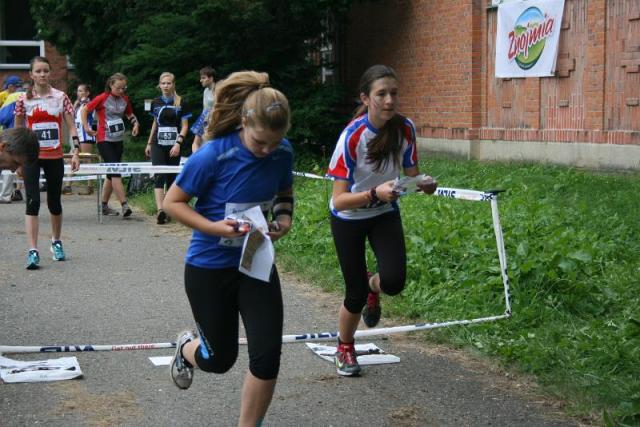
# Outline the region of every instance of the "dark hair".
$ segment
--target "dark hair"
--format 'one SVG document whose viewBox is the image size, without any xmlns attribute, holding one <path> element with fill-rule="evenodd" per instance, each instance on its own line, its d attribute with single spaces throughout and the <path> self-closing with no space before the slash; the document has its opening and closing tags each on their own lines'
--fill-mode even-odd
<svg viewBox="0 0 640 427">
<path fill-rule="evenodd" d="M 51 69 L 51 65 L 48 59 L 44 57 L 40 56 L 34 56 L 30 61 L 29 71 L 33 71 L 34 64 L 37 62 L 45 63 L 48 64 L 50 69 Z M 31 91 L 28 91 L 26 94 L 27 99 L 32 99 L 33 95 Z M 35 85 L 32 79 L 31 82 L 32 87 L 35 86 Z"/>
<path fill-rule="evenodd" d="M 0 142 L 5 142 L 5 147 L 4 151 L 12 155 L 25 158 L 25 164 L 30 165 L 34 163 L 38 160 L 39 152 L 39 144 L 36 134 L 30 128 L 13 128 L 5 130 L 0 134 Z"/>
<path fill-rule="evenodd" d="M 201 69 L 200 68 L 199 74 L 202 75 L 206 75 L 207 77 L 211 77 L 215 79 L 215 74 L 216 72 L 214 68 L 210 66 L 206 66 Z"/>
<path fill-rule="evenodd" d="M 80 87 L 84 87 L 87 92 L 89 93 L 88 100 L 92 99 L 91 98 L 91 94 L 92 90 L 90 85 L 86 83 L 79 83 L 76 88 L 76 90 L 80 88 Z M 73 106 L 75 111 L 77 109 L 80 104 L 81 101 L 77 96 Z"/>
<path fill-rule="evenodd" d="M 378 172 L 385 169 L 391 159 L 397 167 L 400 165 L 400 155 L 402 139 L 401 136 L 405 121 L 405 117 L 399 114 L 395 114 L 379 131 L 377 135 L 367 143 L 367 151 L 366 162 L 374 165 L 373 171 Z M 377 80 L 387 77 L 397 80 L 397 76 L 393 68 L 385 65 L 374 65 L 367 69 L 360 78 L 359 87 L 359 94 L 364 94 L 369 96 L 373 83 Z M 361 104 L 356 110 L 354 117 L 355 118 L 367 113 L 368 109 L 365 104 Z"/>
<path fill-rule="evenodd" d="M 79 83 L 77 86 L 77 88 L 84 86 L 85 90 L 91 94 L 92 90 L 90 85 L 86 83 Z"/>
</svg>

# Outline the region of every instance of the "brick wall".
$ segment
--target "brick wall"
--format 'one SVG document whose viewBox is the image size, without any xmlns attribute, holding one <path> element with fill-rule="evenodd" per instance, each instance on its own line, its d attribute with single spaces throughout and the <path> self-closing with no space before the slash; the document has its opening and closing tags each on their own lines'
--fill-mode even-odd
<svg viewBox="0 0 640 427">
<path fill-rule="evenodd" d="M 356 2 L 351 11 L 344 46 L 343 66 L 344 80 L 355 97 L 358 77 L 370 65 L 384 63 L 395 68 L 400 80 L 401 110 L 415 121 L 419 137 L 446 139 L 606 143 L 640 145 L 640 8 L 640 0 L 565 0 L 556 78 L 498 79 L 494 78 L 495 38 L 497 9 L 489 8 L 490 0 L 382 0 Z"/>
<path fill-rule="evenodd" d="M 45 56 L 50 62 L 52 68 L 51 79 L 51 83 L 54 87 L 63 91 L 66 91 L 68 87 L 69 81 L 73 76 L 72 71 L 68 69 L 67 64 L 66 56 L 60 54 L 53 45 L 45 41 Z M 20 77 L 25 81 L 30 79 L 28 70 L 0 70 L 0 86 L 5 78 L 10 75 L 16 75 Z"/>
</svg>

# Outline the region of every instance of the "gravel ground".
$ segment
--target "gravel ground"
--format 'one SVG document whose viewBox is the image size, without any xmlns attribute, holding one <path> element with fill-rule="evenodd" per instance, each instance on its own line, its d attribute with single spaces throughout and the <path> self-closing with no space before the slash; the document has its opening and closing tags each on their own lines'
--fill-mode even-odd
<svg viewBox="0 0 640 427">
<path fill-rule="evenodd" d="M 0 345 L 113 344 L 174 341 L 177 332 L 194 324 L 183 288 L 183 258 L 190 234 L 176 223 L 160 227 L 139 211 L 130 218 L 109 217 L 98 223 L 94 196 L 64 196 L 63 243 L 69 259 L 64 262 L 53 262 L 47 249 L 50 236 L 49 214 L 44 203 L 41 209 L 40 245 L 42 269 L 35 271 L 25 271 L 26 243 L 24 228 L 24 202 L 0 206 L 0 304 Z M 333 366 L 312 354 L 303 344 L 285 344 L 278 386 L 264 426 L 572 426 L 578 423 L 562 416 L 555 405 L 534 394 L 535 387 L 458 351 L 424 344 L 412 335 L 366 340 L 401 358 L 400 364 L 367 367 L 360 378 L 338 378 Z M 241 384 L 247 365 L 246 349 L 242 348 L 236 366 L 224 376 L 197 372 L 192 387 L 186 392 L 173 387 L 166 367 L 154 367 L 147 357 L 171 355 L 171 350 L 71 353 L 77 357 L 84 375 L 81 379 L 60 382 L 0 385 L 0 425 L 7 426 L 45 425 L 56 426 L 234 426 L 237 422 Z M 285 309 L 285 334 L 335 330 L 340 297 L 323 293 L 286 272 L 282 274 Z M 34 360 L 59 356 L 50 353 L 6 355 L 18 360 Z"/>
</svg>

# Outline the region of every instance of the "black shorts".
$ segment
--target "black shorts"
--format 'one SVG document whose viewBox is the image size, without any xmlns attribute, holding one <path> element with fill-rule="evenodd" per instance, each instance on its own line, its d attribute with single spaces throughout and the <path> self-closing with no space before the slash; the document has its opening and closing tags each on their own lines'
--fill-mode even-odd
<svg viewBox="0 0 640 427">
<path fill-rule="evenodd" d="M 99 153 L 105 163 L 119 163 L 122 161 L 123 149 L 123 141 L 102 141 L 97 144 Z M 107 174 L 107 179 L 111 179 L 113 177 L 121 177 L 121 174 Z"/>
<path fill-rule="evenodd" d="M 279 371 L 282 341 L 283 319 L 283 307 L 280 283 L 277 271 L 273 266 L 269 283 L 262 282 L 239 272 L 237 268 L 209 269 L 192 266 L 187 264 L 185 268 L 185 288 L 199 332 L 201 343 L 195 355 L 197 366 L 206 372 L 224 373 L 234 365 L 238 354 L 239 323 L 238 314 L 242 317 L 247 337 L 249 357 L 249 369 L 255 377 L 265 380 L 275 379 Z"/>
</svg>

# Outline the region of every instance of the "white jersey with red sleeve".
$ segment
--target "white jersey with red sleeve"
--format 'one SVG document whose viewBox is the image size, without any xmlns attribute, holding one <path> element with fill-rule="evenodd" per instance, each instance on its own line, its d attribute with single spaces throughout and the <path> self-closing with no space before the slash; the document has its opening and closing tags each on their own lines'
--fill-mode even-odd
<svg viewBox="0 0 640 427">
<path fill-rule="evenodd" d="M 385 182 L 400 176 L 401 169 L 414 167 L 418 163 L 414 123 L 410 119 L 405 118 L 402 133 L 400 166 L 391 159 L 384 169 L 376 172 L 373 164 L 367 162 L 367 150 L 368 142 L 378 134 L 378 130 L 370 123 L 366 113 L 353 120 L 342 132 L 335 147 L 329 167 L 328 175 L 337 180 L 346 180 L 349 184 L 349 191 L 355 193 L 369 190 Z M 343 219 L 362 219 L 369 218 L 398 209 L 397 203 L 385 203 L 378 206 L 338 211 L 334 207 L 332 198 L 330 202 L 330 208 L 333 215 Z"/>
<path fill-rule="evenodd" d="M 63 92 L 50 86 L 49 92 L 43 95 L 39 95 L 33 90 L 29 98 L 24 94 L 20 96 L 16 103 L 14 112 L 15 116 L 24 116 L 26 126 L 35 132 L 39 142 L 40 148 L 39 159 L 57 159 L 63 157 L 62 138 L 62 125 L 65 113 L 69 114 L 73 117 L 73 106 L 67 95 Z"/>
</svg>

